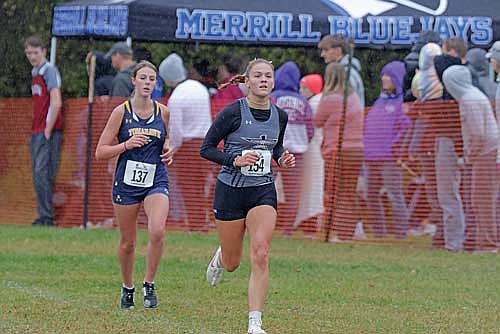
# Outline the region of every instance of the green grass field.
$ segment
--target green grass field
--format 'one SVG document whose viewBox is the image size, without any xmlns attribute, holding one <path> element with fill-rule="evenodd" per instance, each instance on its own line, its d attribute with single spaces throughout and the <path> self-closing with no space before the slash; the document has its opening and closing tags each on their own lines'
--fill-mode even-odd
<svg viewBox="0 0 500 334">
<path fill-rule="evenodd" d="M 241 266 L 236 272 L 224 275 L 222 283 L 213 289 L 205 283 L 205 268 L 217 245 L 217 236 L 168 232 L 166 239 L 166 249 L 156 281 L 160 306 L 153 310 L 144 310 L 140 296 L 136 294 L 137 307 L 133 310 L 118 309 L 121 282 L 116 254 L 118 230 L 51 229 L 0 225 L 0 333 L 246 333 L 247 317 L 246 294 L 249 266 L 247 252 Z M 500 333 L 500 259 L 498 255 L 453 254 L 444 252 L 409 248 L 338 245 L 296 240 L 274 239 L 271 254 L 271 283 L 263 319 L 267 333 Z M 139 235 L 136 271 L 136 285 L 143 280 L 146 234 L 142 230 Z"/>
</svg>

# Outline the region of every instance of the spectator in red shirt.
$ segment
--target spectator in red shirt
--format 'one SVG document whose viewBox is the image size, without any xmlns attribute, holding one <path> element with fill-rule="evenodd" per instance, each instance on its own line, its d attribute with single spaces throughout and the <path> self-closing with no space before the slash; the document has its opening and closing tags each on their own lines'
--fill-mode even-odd
<svg viewBox="0 0 500 334">
<path fill-rule="evenodd" d="M 217 113 L 226 105 L 236 100 L 245 96 L 240 84 L 231 84 L 226 86 L 225 84 L 229 83 L 232 78 L 239 75 L 242 65 L 242 61 L 240 57 L 227 55 L 223 59 L 223 63 L 218 68 L 218 77 L 221 85 L 224 85 L 224 89 L 219 89 L 216 94 L 212 98 L 212 118 L 214 119 Z"/>
<path fill-rule="evenodd" d="M 38 218 L 33 222 L 33 226 L 54 226 L 54 211 L 52 205 L 52 197 L 60 152 L 63 124 L 61 110 L 62 105 L 61 90 L 61 79 L 57 68 L 46 60 L 47 48 L 40 38 L 33 36 L 26 39 L 24 44 L 25 54 L 33 68 L 32 73 L 33 119 L 31 132 L 30 147 L 32 162 L 32 173 L 37 203 Z"/>
</svg>

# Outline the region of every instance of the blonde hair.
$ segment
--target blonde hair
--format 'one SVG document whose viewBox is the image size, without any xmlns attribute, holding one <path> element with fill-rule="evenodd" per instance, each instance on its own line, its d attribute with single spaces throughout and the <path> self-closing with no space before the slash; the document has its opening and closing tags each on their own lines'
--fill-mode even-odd
<svg viewBox="0 0 500 334">
<path fill-rule="evenodd" d="M 220 90 L 227 88 L 230 85 L 235 84 L 244 83 L 246 78 L 248 78 L 251 70 L 254 66 L 260 63 L 268 64 L 271 68 L 273 72 L 274 71 L 274 67 L 271 61 L 261 58 L 255 58 L 255 59 L 249 62 L 243 74 L 239 74 L 232 77 L 228 82 L 221 85 L 217 88 Z"/>
<path fill-rule="evenodd" d="M 325 74 L 324 78 L 325 82 L 323 90 L 323 94 L 335 93 L 333 92 L 343 93 L 346 83 L 346 73 L 343 64 L 333 62 L 328 64 L 325 70 Z"/>
<path fill-rule="evenodd" d="M 136 65 L 131 76 L 135 78 L 139 70 L 140 70 L 143 68 L 149 68 L 155 71 L 156 74 L 158 74 L 158 71 L 155 65 L 148 61 L 144 60 L 142 60 Z"/>
</svg>

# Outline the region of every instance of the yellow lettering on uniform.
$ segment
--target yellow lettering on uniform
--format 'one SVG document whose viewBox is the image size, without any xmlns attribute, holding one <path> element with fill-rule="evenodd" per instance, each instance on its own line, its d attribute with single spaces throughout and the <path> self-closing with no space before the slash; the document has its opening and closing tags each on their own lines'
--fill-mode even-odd
<svg viewBox="0 0 500 334">
<path fill-rule="evenodd" d="M 156 129 L 144 128 L 133 128 L 128 130 L 129 132 L 129 136 L 138 135 L 154 136 L 155 137 L 160 138 L 162 132 Z"/>
</svg>

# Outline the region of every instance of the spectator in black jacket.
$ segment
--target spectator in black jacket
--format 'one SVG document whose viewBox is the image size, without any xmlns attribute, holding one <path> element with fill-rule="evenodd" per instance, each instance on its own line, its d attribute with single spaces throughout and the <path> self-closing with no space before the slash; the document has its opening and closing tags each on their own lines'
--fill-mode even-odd
<svg viewBox="0 0 500 334">
<path fill-rule="evenodd" d="M 95 55 L 96 59 L 95 74 L 95 79 L 94 83 L 95 89 L 95 96 L 109 96 L 111 91 L 113 78 L 115 73 L 112 67 L 111 62 L 111 58 L 105 57 L 105 53 L 101 51 L 92 51 L 87 54 L 86 61 L 88 67 L 90 64 L 91 55 Z"/>
<path fill-rule="evenodd" d="M 443 55 L 439 55 L 434 58 L 434 65 L 438 76 L 441 83 L 443 83 L 442 76 L 444 71 L 449 67 L 453 65 L 461 65 L 462 63 L 460 58 L 458 57 L 452 56 L 448 54 L 441 54 Z M 442 99 L 445 100 L 453 100 L 453 98 L 446 89 L 443 84 L 443 94 Z"/>
</svg>

